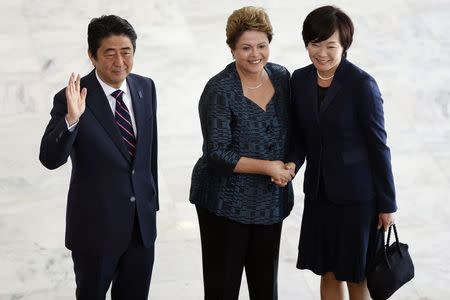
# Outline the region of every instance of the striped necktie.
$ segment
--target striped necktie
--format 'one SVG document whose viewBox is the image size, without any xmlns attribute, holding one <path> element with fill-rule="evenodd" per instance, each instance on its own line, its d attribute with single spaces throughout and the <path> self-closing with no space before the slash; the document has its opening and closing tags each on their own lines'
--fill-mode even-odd
<svg viewBox="0 0 450 300">
<path fill-rule="evenodd" d="M 116 123 L 121 133 L 124 142 L 132 159 L 134 157 L 136 150 L 136 141 L 129 111 L 124 102 L 123 101 L 123 91 L 119 89 L 115 91 L 111 94 L 116 100 L 115 117 Z"/>
</svg>

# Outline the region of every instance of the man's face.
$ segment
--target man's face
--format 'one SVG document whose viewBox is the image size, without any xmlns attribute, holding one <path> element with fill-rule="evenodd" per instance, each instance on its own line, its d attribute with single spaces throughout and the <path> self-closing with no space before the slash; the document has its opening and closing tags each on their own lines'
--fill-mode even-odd
<svg viewBox="0 0 450 300">
<path fill-rule="evenodd" d="M 89 56 L 92 63 L 96 69 L 99 76 L 106 84 L 118 89 L 131 71 L 133 66 L 134 52 L 133 46 L 128 36 L 124 35 L 113 35 L 102 40 L 101 41 L 100 46 L 97 51 L 97 55 L 96 59 L 90 52 Z"/>
</svg>

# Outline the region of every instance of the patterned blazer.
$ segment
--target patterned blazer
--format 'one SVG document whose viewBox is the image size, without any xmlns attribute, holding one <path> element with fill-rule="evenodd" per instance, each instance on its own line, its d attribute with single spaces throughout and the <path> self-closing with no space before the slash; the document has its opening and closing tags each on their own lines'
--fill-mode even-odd
<svg viewBox="0 0 450 300">
<path fill-rule="evenodd" d="M 291 183 L 283 189 L 272 183 L 270 177 L 263 175 L 233 173 L 233 170 L 241 157 L 247 157 L 265 160 L 286 160 L 288 150 L 289 120 L 288 110 L 290 98 L 289 83 L 290 74 L 284 67 L 269 62 L 265 68 L 274 87 L 275 92 L 265 111 L 252 101 L 244 96 L 234 61 L 218 74 L 209 80 L 204 89 L 199 102 L 199 111 L 203 137 L 203 154 L 193 169 L 190 193 L 190 202 L 207 209 L 215 214 L 246 224 L 272 224 L 280 222 L 289 214 L 293 204 L 293 193 Z"/>
</svg>

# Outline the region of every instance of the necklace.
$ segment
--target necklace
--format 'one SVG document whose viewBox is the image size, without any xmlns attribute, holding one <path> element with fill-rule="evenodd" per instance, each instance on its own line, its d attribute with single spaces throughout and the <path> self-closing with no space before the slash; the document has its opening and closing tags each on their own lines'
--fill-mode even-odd
<svg viewBox="0 0 450 300">
<path fill-rule="evenodd" d="M 320 75 L 319 71 L 317 71 L 317 73 L 318 77 L 322 80 L 327 81 L 333 78 L 334 76 L 334 74 L 328 77 L 324 77 Z"/>
<path fill-rule="evenodd" d="M 262 82 L 257 85 L 252 87 L 250 86 L 244 85 L 244 87 L 248 89 L 253 90 L 257 89 L 262 86 L 264 82 Z"/>
<path fill-rule="evenodd" d="M 260 72 L 257 81 L 260 81 L 260 83 L 255 86 L 249 86 L 244 83 L 244 80 L 246 72 L 242 71 L 240 68 L 239 64 L 236 64 L 236 70 L 237 72 L 243 88 L 245 88 L 249 90 L 255 90 L 259 88 L 264 84 L 265 80 L 265 71 L 263 68 Z"/>
<path fill-rule="evenodd" d="M 259 75 L 261 82 L 255 86 L 248 86 L 244 84 L 242 85 L 246 88 L 250 90 L 255 90 L 261 87 L 264 83 L 264 77 L 263 79 L 264 74 L 263 71 L 261 71 L 260 76 Z"/>
</svg>

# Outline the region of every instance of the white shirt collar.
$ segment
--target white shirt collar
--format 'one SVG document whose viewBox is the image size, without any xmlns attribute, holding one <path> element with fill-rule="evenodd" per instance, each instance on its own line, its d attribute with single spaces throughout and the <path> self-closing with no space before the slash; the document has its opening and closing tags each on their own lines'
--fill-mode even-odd
<svg viewBox="0 0 450 300">
<path fill-rule="evenodd" d="M 97 70 L 95 70 L 95 74 L 106 96 L 111 96 L 112 93 L 117 90 L 116 88 L 112 87 L 103 81 L 100 77 L 97 72 Z M 124 80 L 121 85 L 119 89 L 123 91 L 125 95 L 129 95 L 129 91 L 128 86 L 126 80 Z"/>
</svg>

